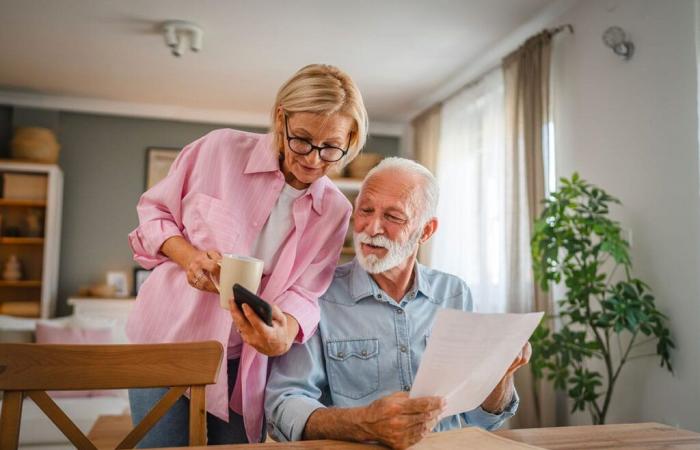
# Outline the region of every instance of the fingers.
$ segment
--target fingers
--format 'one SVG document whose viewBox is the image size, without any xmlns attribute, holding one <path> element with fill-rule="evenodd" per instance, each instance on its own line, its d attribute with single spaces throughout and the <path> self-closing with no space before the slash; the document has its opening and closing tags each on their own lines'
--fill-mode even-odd
<svg viewBox="0 0 700 450">
<path fill-rule="evenodd" d="M 257 315 L 248 304 L 242 304 L 242 310 L 244 315 L 254 330 L 259 334 L 263 336 L 268 336 L 269 332 L 272 327 L 267 326 Z"/>
<path fill-rule="evenodd" d="M 527 342 L 525 346 L 523 347 L 522 356 L 525 364 L 529 363 L 532 353 L 532 347 L 530 343 L 531 342 Z"/>
<path fill-rule="evenodd" d="M 279 322 L 282 326 L 286 325 L 287 318 L 286 316 L 279 307 L 273 304 L 271 304 L 273 322 Z"/>
<path fill-rule="evenodd" d="M 247 336 L 254 332 L 252 326 L 244 314 L 240 311 L 239 307 L 235 304 L 232 298 L 229 301 L 230 311 L 232 319 L 236 328 L 244 339 Z"/>
<path fill-rule="evenodd" d="M 434 397 L 423 397 L 406 400 L 404 407 L 404 413 L 412 414 L 436 411 L 440 411 L 446 406 L 446 402 L 444 398 L 432 396 Z"/>
</svg>

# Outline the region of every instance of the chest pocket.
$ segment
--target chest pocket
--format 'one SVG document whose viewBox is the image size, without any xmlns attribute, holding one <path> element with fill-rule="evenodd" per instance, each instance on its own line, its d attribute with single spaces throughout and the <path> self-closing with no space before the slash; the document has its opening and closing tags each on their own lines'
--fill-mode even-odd
<svg viewBox="0 0 700 450">
<path fill-rule="evenodd" d="M 378 339 L 358 339 L 354 340 L 333 340 L 326 343 L 329 383 L 331 391 L 336 394 L 353 399 L 360 399 L 375 392 L 379 387 L 379 347 Z"/>
<path fill-rule="evenodd" d="M 219 199 L 201 193 L 197 193 L 183 202 L 183 224 L 190 242 L 195 246 L 204 250 L 215 249 L 221 252 L 236 252 L 240 234 L 240 229 L 235 212 Z"/>
</svg>

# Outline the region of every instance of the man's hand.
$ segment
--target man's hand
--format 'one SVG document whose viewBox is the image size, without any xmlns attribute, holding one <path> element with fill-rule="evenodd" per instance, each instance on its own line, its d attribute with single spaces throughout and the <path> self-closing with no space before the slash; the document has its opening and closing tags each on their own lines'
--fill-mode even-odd
<svg viewBox="0 0 700 450">
<path fill-rule="evenodd" d="M 295 318 L 290 315 L 283 313 L 279 307 L 271 304 L 273 324 L 271 327 L 264 322 L 257 315 L 247 304 L 242 304 L 242 311 L 231 297 L 229 301 L 229 306 L 234 326 L 240 334 L 244 342 L 252 346 L 259 352 L 269 356 L 277 356 L 286 353 L 290 348 L 299 330 L 299 325 Z"/>
<path fill-rule="evenodd" d="M 513 361 L 500 381 L 482 404 L 481 408 L 488 412 L 499 413 L 508 406 L 512 398 L 514 389 L 513 380 L 513 374 L 520 368 L 528 363 L 530 359 L 532 351 L 531 344 L 527 342 Z"/>
<path fill-rule="evenodd" d="M 376 440 L 394 449 L 404 449 L 418 442 L 435 427 L 439 415 L 446 405 L 445 400 L 440 397 L 426 397 L 410 399 L 407 392 L 398 392 L 374 401 L 363 411 L 358 426 L 366 433 L 370 440 Z"/>
<path fill-rule="evenodd" d="M 436 426 L 438 417 L 447 404 L 442 397 L 425 397 L 410 399 L 407 392 L 398 392 L 376 400 L 366 407 L 348 408 L 319 408 L 310 415 L 304 429 L 303 438 L 307 440 L 330 439 L 361 442 L 378 441 L 394 449 L 404 449 L 418 442 Z"/>
</svg>

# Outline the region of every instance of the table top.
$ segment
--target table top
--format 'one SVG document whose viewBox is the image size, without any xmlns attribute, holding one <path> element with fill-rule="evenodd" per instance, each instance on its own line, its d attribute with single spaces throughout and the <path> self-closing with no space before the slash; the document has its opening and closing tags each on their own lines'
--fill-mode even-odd
<svg viewBox="0 0 700 450">
<path fill-rule="evenodd" d="M 628 450 L 681 450 L 700 449 L 700 433 L 680 429 L 656 423 L 639 423 L 590 426 L 582 426 L 505 430 L 488 433 L 478 429 L 468 428 L 448 432 L 431 434 L 412 449 L 419 450 L 463 448 L 470 444 L 472 448 L 515 449 L 525 449 L 531 446 L 552 450 L 591 450 L 595 449 Z M 242 450 L 279 450 L 283 448 L 298 449 L 308 449 L 353 450 L 386 448 L 376 445 L 326 440 L 289 443 L 268 442 L 261 444 L 254 444 L 230 446 L 213 446 L 216 448 Z M 130 418 L 126 416 L 101 416 L 89 434 L 98 448 L 114 447 L 126 434 L 131 428 Z M 206 447 L 189 447 L 194 449 Z"/>
</svg>

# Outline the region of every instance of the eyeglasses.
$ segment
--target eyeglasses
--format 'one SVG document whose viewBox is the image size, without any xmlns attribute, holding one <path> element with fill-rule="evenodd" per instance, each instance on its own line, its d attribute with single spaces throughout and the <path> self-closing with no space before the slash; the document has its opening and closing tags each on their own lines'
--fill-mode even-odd
<svg viewBox="0 0 700 450">
<path fill-rule="evenodd" d="M 335 162 L 340 160 L 347 154 L 349 147 L 345 149 L 333 146 L 327 146 L 319 147 L 314 145 L 309 141 L 305 139 L 293 136 L 290 136 L 288 128 L 288 118 L 285 113 L 285 126 L 286 138 L 290 149 L 295 153 L 301 155 L 307 155 L 316 150 L 318 151 L 320 159 L 326 162 Z"/>
</svg>

